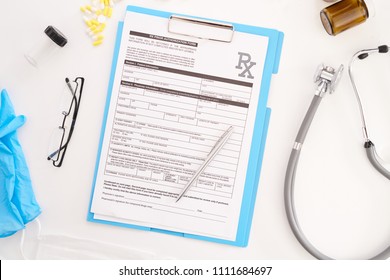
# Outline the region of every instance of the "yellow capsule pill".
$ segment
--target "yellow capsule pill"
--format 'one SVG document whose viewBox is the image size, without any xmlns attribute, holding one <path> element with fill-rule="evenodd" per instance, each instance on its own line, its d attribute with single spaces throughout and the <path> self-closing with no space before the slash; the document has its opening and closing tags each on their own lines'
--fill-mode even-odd
<svg viewBox="0 0 390 280">
<path fill-rule="evenodd" d="M 107 7 L 104 8 L 103 15 L 108 16 L 109 7 L 105 6 Z"/>
<path fill-rule="evenodd" d="M 102 31 L 98 28 L 94 30 L 91 30 L 94 35 L 95 33 L 95 35 L 101 32 Z"/>
<path fill-rule="evenodd" d="M 110 7 L 108 11 L 108 13 L 107 17 L 111 18 L 113 12 L 113 8 Z"/>
<path fill-rule="evenodd" d="M 91 25 L 89 28 L 90 31 L 93 31 L 97 29 L 97 25 Z"/>
<path fill-rule="evenodd" d="M 90 27 L 93 25 L 91 22 L 92 21 L 86 18 L 84 18 L 84 20 L 87 26 Z"/>
<path fill-rule="evenodd" d="M 103 40 L 97 40 L 92 43 L 94 46 L 98 46 L 98 45 L 102 44 Z"/>
<path fill-rule="evenodd" d="M 81 7 L 80 10 L 85 14 L 89 16 L 91 16 L 93 13 L 89 10 L 84 7 Z"/>
<path fill-rule="evenodd" d="M 100 34 L 98 35 L 94 35 L 92 38 L 96 41 L 103 40 L 104 38 L 104 36 Z"/>
</svg>

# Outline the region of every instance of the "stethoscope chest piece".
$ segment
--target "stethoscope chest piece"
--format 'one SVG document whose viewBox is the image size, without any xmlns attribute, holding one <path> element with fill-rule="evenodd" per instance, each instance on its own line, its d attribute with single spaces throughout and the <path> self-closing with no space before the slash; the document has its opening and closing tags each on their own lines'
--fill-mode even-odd
<svg viewBox="0 0 390 280">
<path fill-rule="evenodd" d="M 327 84 L 327 88 L 326 89 L 330 94 L 334 92 L 341 78 L 344 67 L 343 65 L 340 65 L 338 69 L 336 70 L 332 67 L 328 66 L 324 66 L 324 64 L 320 64 L 317 69 L 314 76 L 314 82 L 317 83 L 321 84 L 321 82 L 323 82 Z"/>
</svg>

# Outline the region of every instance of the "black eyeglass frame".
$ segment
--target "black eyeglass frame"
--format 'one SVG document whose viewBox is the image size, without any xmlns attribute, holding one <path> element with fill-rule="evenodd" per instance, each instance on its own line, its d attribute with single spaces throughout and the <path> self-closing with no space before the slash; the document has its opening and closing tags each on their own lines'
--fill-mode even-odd
<svg viewBox="0 0 390 280">
<path fill-rule="evenodd" d="M 59 128 L 64 130 L 60 142 L 59 148 L 47 157 L 48 160 L 52 160 L 53 166 L 57 167 L 61 167 L 64 159 L 67 148 L 72 136 L 77 118 L 82 94 L 85 80 L 83 77 L 77 77 L 72 81 L 76 83 L 76 87 L 72 93 L 72 100 L 70 106 L 69 113 L 64 115 L 61 125 Z M 72 117 L 72 121 L 70 126 L 68 135 L 66 140 L 64 144 L 66 132 L 65 134 L 66 128 L 65 126 L 66 120 L 70 115 L 71 110 L 72 112 L 73 105 L 74 107 Z M 69 80 L 68 78 L 65 79 L 70 91 L 71 87 L 69 84 Z M 58 157 L 55 161 L 52 157 L 56 154 L 58 154 Z M 77 93 L 79 93 L 78 95 L 77 97 Z"/>
</svg>

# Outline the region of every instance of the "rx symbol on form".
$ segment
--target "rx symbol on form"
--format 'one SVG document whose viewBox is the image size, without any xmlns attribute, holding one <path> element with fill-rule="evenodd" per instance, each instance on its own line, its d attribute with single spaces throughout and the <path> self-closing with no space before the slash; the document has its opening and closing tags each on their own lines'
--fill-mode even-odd
<svg viewBox="0 0 390 280">
<path fill-rule="evenodd" d="M 246 53 L 238 52 L 239 58 L 237 66 L 234 68 L 239 69 L 243 69 L 243 67 L 245 68 L 244 71 L 237 75 L 241 77 L 246 77 L 252 79 L 254 79 L 254 77 L 251 73 L 250 70 L 256 63 L 251 61 L 251 57 L 250 54 Z"/>
</svg>

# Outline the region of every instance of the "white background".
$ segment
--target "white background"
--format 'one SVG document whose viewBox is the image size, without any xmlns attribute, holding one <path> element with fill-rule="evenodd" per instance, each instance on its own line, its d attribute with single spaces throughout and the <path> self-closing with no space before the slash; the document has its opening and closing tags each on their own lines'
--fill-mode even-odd
<svg viewBox="0 0 390 280">
<path fill-rule="evenodd" d="M 320 0 L 240 0 L 155 0 L 123 1 L 115 6 L 113 17 L 108 21 L 103 45 L 94 48 L 86 34 L 79 7 L 90 2 L 85 0 L 2 1 L 0 23 L 0 88 L 6 88 L 18 114 L 26 114 L 27 122 L 18 132 L 30 170 L 36 196 L 42 208 L 41 221 L 43 234 L 59 234 L 105 242 L 150 252 L 161 258 L 188 259 L 311 259 L 312 257 L 302 249 L 289 228 L 283 207 L 283 182 L 288 159 L 297 131 L 312 98 L 315 88 L 313 76 L 318 64 L 323 62 L 337 68 L 342 62 L 345 66 L 357 50 L 390 43 L 390 1 L 376 0 L 376 16 L 365 23 L 334 37 L 328 35 L 320 24 L 319 11 L 329 4 Z M 245 249 L 167 235 L 91 223 L 86 221 L 108 83 L 117 24 L 122 17 L 128 4 L 252 25 L 275 28 L 286 33 L 279 71 L 272 79 L 268 106 L 272 108 L 272 113 L 249 244 Z M 346 259 L 371 257 L 390 243 L 390 183 L 372 168 L 365 155 L 358 109 L 346 71 L 335 93 L 323 100 L 303 148 L 296 181 L 297 210 L 303 229 L 311 241 L 327 255 Z M 388 54 L 374 56 L 356 64 L 356 77 L 366 109 L 369 131 L 380 155 L 390 163 L 389 123 L 390 87 L 390 59 Z M 58 116 L 58 99 L 66 77 L 84 76 L 86 81 L 76 128 L 62 167 L 56 169 L 46 159 L 50 137 Z M 47 25 L 54 25 L 69 37 L 69 44 L 40 69 L 33 69 L 22 56 L 38 40 Z M 0 257 L 10 259 L 20 259 L 18 248 L 20 237 L 20 233 L 0 241 Z M 34 245 L 35 224 L 27 225 L 27 249 Z"/>
</svg>

